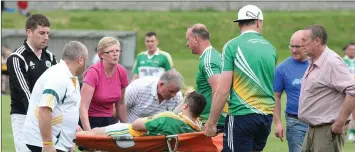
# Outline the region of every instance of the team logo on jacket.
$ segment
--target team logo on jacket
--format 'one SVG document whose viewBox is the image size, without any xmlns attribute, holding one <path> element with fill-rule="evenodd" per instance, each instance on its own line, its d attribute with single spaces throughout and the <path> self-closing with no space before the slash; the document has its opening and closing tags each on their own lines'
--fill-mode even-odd
<svg viewBox="0 0 355 152">
<path fill-rule="evenodd" d="M 47 60 L 45 63 L 46 63 L 46 65 L 48 68 L 52 66 L 51 62 Z"/>
<path fill-rule="evenodd" d="M 31 61 L 30 60 L 30 65 L 31 69 L 34 69 L 35 68 L 35 64 Z"/>
</svg>

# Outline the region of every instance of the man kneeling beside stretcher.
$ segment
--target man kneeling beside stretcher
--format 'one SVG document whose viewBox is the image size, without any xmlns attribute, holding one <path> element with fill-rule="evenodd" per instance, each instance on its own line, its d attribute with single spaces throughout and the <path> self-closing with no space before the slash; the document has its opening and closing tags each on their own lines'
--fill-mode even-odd
<svg viewBox="0 0 355 152">
<path fill-rule="evenodd" d="M 125 136 L 131 136 L 135 137 L 140 136 L 149 136 L 168 135 L 172 135 L 192 132 L 196 132 L 201 131 L 201 127 L 197 119 L 205 108 L 207 102 L 205 98 L 201 94 L 194 91 L 188 94 L 184 100 L 184 106 L 181 107 L 182 112 L 178 114 L 171 112 L 163 112 L 149 117 L 136 119 L 132 124 L 121 123 L 117 123 L 109 126 L 99 128 L 95 128 L 89 131 L 84 131 L 78 132 L 78 134 L 97 135 L 105 135 L 114 137 Z"/>
</svg>

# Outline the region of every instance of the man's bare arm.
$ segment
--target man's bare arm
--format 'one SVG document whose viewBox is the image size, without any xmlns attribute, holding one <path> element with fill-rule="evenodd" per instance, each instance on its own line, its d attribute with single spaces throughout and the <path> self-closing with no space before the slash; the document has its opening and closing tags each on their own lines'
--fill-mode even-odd
<svg viewBox="0 0 355 152">
<path fill-rule="evenodd" d="M 218 87 L 218 81 L 220 77 L 220 74 L 215 74 L 217 75 L 214 75 L 208 79 L 209 85 L 211 86 L 212 90 L 212 97 L 213 97 Z"/>
<path fill-rule="evenodd" d="M 275 103 L 275 107 L 273 113 L 274 117 L 273 115 L 274 119 L 274 124 L 282 123 L 281 122 L 281 95 L 283 94 L 276 92 L 274 92 Z"/>
<path fill-rule="evenodd" d="M 275 130 L 275 136 L 279 138 L 283 142 L 284 133 L 284 129 L 282 124 L 281 121 L 281 95 L 283 94 L 276 92 L 274 92 L 275 103 L 275 107 L 273 112 L 274 116 L 273 115 Z"/>
<path fill-rule="evenodd" d="M 211 126 L 216 126 L 218 119 L 221 114 L 227 99 L 230 89 L 232 82 L 233 72 L 231 71 L 223 71 L 221 75 L 218 82 L 219 82 L 219 84 L 218 88 L 215 93 L 213 97 L 211 111 L 209 119 L 207 123 Z"/>
<path fill-rule="evenodd" d="M 345 98 L 344 102 L 341 108 L 339 115 L 336 120 L 337 123 L 344 124 L 346 123 L 346 121 L 352 112 L 354 111 L 355 107 L 355 97 L 348 95 L 346 95 Z"/>
<path fill-rule="evenodd" d="M 44 142 L 52 142 L 52 112 L 51 108 L 47 107 L 39 107 L 38 116 L 38 122 L 41 135 L 43 143 Z"/>
</svg>

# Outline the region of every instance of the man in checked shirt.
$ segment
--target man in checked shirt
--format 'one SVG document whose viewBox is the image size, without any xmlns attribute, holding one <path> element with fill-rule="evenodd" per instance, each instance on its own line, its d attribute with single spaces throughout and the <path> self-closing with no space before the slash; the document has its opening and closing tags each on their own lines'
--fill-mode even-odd
<svg viewBox="0 0 355 152">
<path fill-rule="evenodd" d="M 148 117 L 164 111 L 172 111 L 179 105 L 182 100 L 182 95 L 180 91 L 184 84 L 184 79 L 182 75 L 176 70 L 172 69 L 162 74 L 160 77 L 150 76 L 139 78 L 132 82 L 127 86 L 124 99 L 126 104 L 127 110 L 127 115 L 128 123 L 133 123 L 136 119 L 144 117 Z"/>
<path fill-rule="evenodd" d="M 324 27 L 320 25 L 312 25 L 305 28 L 303 40 L 307 54 L 310 58 L 310 64 L 303 77 L 300 94 L 298 115 L 300 120 L 308 124 L 309 128 L 306 133 L 302 149 L 302 152 L 341 152 L 344 146 L 346 129 L 349 122 L 351 113 L 355 107 L 355 80 L 341 57 L 329 48 L 327 46 L 327 33 Z"/>
</svg>

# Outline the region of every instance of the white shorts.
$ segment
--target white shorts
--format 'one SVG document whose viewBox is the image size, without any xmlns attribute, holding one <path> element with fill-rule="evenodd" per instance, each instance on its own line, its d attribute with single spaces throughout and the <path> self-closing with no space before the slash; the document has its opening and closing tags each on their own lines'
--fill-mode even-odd
<svg viewBox="0 0 355 152">
<path fill-rule="evenodd" d="M 13 134 L 14 144 L 16 152 L 30 152 L 30 151 L 26 145 L 21 141 L 23 141 L 22 136 L 22 128 L 24 124 L 26 116 L 27 115 L 17 114 L 11 114 L 12 130 Z"/>
<path fill-rule="evenodd" d="M 110 136 L 114 138 L 117 138 L 116 141 L 117 146 L 121 148 L 127 148 L 131 147 L 135 145 L 135 143 L 132 137 L 132 133 L 131 124 L 125 123 L 115 123 L 117 124 L 110 125 L 105 127 L 105 135 Z M 133 134 L 137 133 L 135 132 L 137 131 L 133 131 Z M 138 131 L 137 134 L 139 133 Z M 125 140 L 122 140 L 123 139 Z"/>
<path fill-rule="evenodd" d="M 129 129 L 129 125 L 131 124 L 125 123 L 116 123 L 105 127 L 105 135 L 114 137 L 129 136 L 127 137 L 131 136 Z"/>
</svg>

